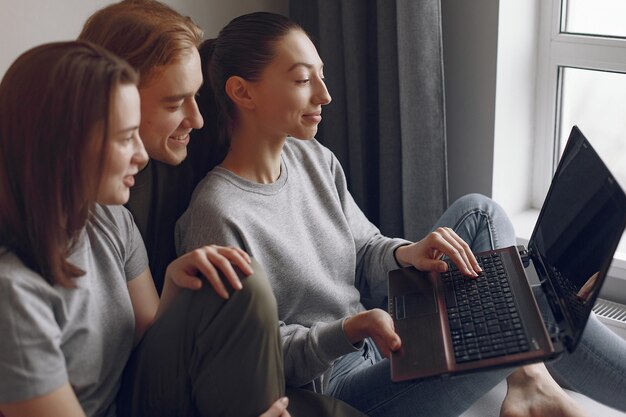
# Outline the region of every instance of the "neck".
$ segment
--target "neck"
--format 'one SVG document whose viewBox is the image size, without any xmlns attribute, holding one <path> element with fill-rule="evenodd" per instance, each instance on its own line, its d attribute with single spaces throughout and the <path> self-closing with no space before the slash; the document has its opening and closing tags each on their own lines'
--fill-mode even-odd
<svg viewBox="0 0 626 417">
<path fill-rule="evenodd" d="M 267 184 L 275 182 L 280 175 L 281 155 L 282 149 L 287 137 L 271 137 L 260 134 L 258 130 L 240 127 L 232 131 L 230 150 L 221 165 L 224 168 L 247 180 L 263 184 Z"/>
</svg>

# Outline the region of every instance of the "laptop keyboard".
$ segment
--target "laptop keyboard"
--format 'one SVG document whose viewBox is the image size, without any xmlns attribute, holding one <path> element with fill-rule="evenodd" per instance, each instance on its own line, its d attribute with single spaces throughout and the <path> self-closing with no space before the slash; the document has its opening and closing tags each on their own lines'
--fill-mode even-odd
<svg viewBox="0 0 626 417">
<path fill-rule="evenodd" d="M 505 270 L 499 253 L 476 257 L 483 271 L 477 278 L 465 277 L 452 262 L 448 271 L 442 274 L 450 329 L 456 362 L 461 363 L 529 351 L 529 343 L 512 296 Z"/>
</svg>

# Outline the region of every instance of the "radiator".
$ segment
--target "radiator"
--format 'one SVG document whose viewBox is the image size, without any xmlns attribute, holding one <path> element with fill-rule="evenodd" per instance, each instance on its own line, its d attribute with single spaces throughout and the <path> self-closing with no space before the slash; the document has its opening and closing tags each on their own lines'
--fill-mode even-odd
<svg viewBox="0 0 626 417">
<path fill-rule="evenodd" d="M 621 304 L 602 299 L 598 299 L 595 304 L 593 310 L 600 321 L 606 325 L 617 334 L 626 340 L 626 305 Z"/>
</svg>

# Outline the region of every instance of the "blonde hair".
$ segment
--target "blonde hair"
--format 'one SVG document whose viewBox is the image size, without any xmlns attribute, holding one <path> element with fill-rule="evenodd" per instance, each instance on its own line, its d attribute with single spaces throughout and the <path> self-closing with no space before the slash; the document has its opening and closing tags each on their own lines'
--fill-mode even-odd
<svg viewBox="0 0 626 417">
<path fill-rule="evenodd" d="M 189 53 L 192 48 L 197 48 L 202 41 L 203 32 L 189 17 L 183 16 L 168 6 L 156 0 L 124 0 L 97 11 L 87 20 L 79 37 L 80 40 L 86 40 L 102 46 L 128 62 L 140 73 L 140 86 L 145 85 L 160 67 L 170 64 L 182 55 Z"/>
</svg>

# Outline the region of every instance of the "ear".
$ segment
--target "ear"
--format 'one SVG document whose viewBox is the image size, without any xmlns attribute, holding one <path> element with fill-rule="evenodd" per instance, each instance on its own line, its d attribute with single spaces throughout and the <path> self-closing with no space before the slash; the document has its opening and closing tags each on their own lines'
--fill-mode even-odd
<svg viewBox="0 0 626 417">
<path fill-rule="evenodd" d="M 237 76 L 230 76 L 226 82 L 225 89 L 227 95 L 237 107 L 239 107 L 250 110 L 254 109 L 255 105 L 249 90 L 250 84 L 244 78 Z"/>
</svg>

